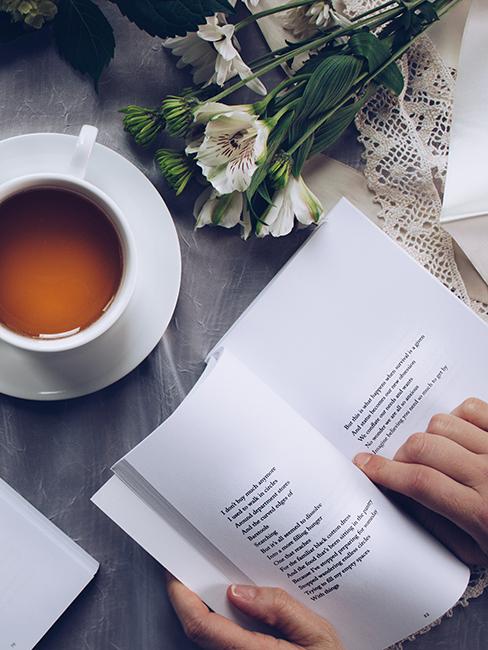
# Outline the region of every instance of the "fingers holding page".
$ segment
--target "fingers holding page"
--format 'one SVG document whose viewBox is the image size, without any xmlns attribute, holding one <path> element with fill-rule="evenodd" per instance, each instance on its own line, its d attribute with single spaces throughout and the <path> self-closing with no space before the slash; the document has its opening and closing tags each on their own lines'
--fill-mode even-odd
<svg viewBox="0 0 488 650">
<path fill-rule="evenodd" d="M 308 648 L 316 650 L 344 650 L 333 627 L 325 620 L 298 602 L 282 589 L 263 587 L 234 585 L 228 589 L 228 596 L 231 603 L 244 613 L 281 632 L 287 639 L 295 644 L 293 647 Z"/>
<path fill-rule="evenodd" d="M 488 404 L 480 399 L 474 398 L 468 398 L 452 412 L 452 414 L 466 421 L 487 432 L 488 432 Z"/>
<path fill-rule="evenodd" d="M 451 414 L 438 414 L 432 417 L 427 428 L 427 432 L 436 435 L 445 437 L 462 446 L 466 449 L 476 454 L 488 454 L 488 432 L 454 414 L 456 411 Z"/>
<path fill-rule="evenodd" d="M 480 496 L 474 489 L 461 484 L 437 470 L 424 465 L 391 460 L 370 454 L 361 453 L 356 456 L 354 462 L 371 480 L 377 484 L 411 498 L 433 511 L 449 519 L 469 533 L 473 533 L 477 517 L 476 513 L 481 509 Z"/>
<path fill-rule="evenodd" d="M 471 487 L 478 486 L 485 476 L 484 466 L 482 458 L 451 439 L 443 436 L 430 433 L 416 433 L 411 436 L 397 452 L 393 459 L 397 461 L 422 465 L 436 470 L 462 484 Z"/>
<path fill-rule="evenodd" d="M 189 639 L 205 650 L 221 650 L 226 647 L 235 650 L 274 650 L 277 646 L 278 641 L 272 637 L 248 631 L 224 617 L 210 611 L 197 595 L 170 574 L 167 574 L 167 589 L 169 598 L 186 634 Z M 286 645 L 279 648 L 286 650 Z"/>
</svg>

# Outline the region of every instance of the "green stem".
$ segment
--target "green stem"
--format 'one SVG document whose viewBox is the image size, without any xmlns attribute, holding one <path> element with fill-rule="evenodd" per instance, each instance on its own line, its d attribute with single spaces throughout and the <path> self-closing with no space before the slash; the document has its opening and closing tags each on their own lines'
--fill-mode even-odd
<svg viewBox="0 0 488 650">
<path fill-rule="evenodd" d="M 299 7 L 312 4 L 317 0 L 295 0 L 295 1 L 265 10 L 250 15 L 235 25 L 235 32 L 237 32 L 241 29 L 264 17 Z"/>
<path fill-rule="evenodd" d="M 393 54 L 376 70 L 372 73 L 363 73 L 356 81 L 356 89 L 344 98 L 340 103 L 314 123 L 288 151 L 287 153 L 291 155 L 319 128 L 327 121 L 341 108 L 349 101 L 355 97 L 359 91 L 357 85 L 360 84 L 362 88 L 369 86 L 369 84 L 405 53 L 413 43 L 429 29 L 432 24 L 429 24 L 419 33 L 410 39 L 409 42 L 402 46 Z M 438 11 L 439 17 L 446 13 L 461 0 L 447 0 L 446 4 L 441 0 L 441 5 Z"/>
<path fill-rule="evenodd" d="M 275 127 L 283 116 L 289 111 L 295 108 L 298 105 L 299 101 L 298 99 L 291 102 L 286 105 L 274 115 L 266 120 L 266 121 L 269 126 L 271 130 Z"/>
<path fill-rule="evenodd" d="M 283 90 L 289 85 L 296 84 L 296 87 L 300 87 L 310 76 L 309 74 L 299 74 L 292 77 L 288 77 L 278 84 L 267 94 L 265 98 L 256 102 L 255 104 L 258 114 L 264 113 L 268 106 L 271 101 Z"/>
<path fill-rule="evenodd" d="M 351 19 L 352 26 L 347 31 L 352 32 L 358 28 L 358 23 L 361 22 L 360 27 L 366 26 L 363 20 L 374 14 L 374 18 L 381 17 L 381 23 L 385 20 L 383 13 L 389 7 L 396 4 L 396 9 L 400 14 L 404 9 L 403 5 L 400 5 L 399 0 L 389 0 L 381 5 L 373 8 L 358 15 Z M 250 62 L 249 66 L 253 68 L 273 58 L 274 56 L 283 54 L 296 48 L 299 46 L 308 44 L 315 40 L 318 36 L 314 36 L 292 44 L 268 53 Z M 426 0 L 413 0 L 414 4 L 414 8 Z"/>
<path fill-rule="evenodd" d="M 350 35 L 366 27 L 371 30 L 382 25 L 388 20 L 392 20 L 402 14 L 405 10 L 405 5 L 400 5 L 397 1 L 398 6 L 393 9 L 382 10 L 383 6 L 377 8 L 381 13 L 373 15 L 373 17 L 362 18 L 349 27 L 339 28 L 322 36 L 315 39 L 304 45 L 287 52 L 268 63 L 248 77 L 233 84 L 219 93 L 208 101 L 218 102 L 243 87 L 251 81 L 264 75 L 293 58 L 314 49 L 321 48 L 329 42 L 339 37 Z M 441 13 L 445 13 L 460 0 L 447 0 L 446 10 L 440 9 Z M 426 0 L 412 0 L 409 3 L 409 10 L 414 9 Z M 388 1 L 387 5 L 392 4 Z"/>
<path fill-rule="evenodd" d="M 313 49 L 319 48 L 338 37 L 344 36 L 366 27 L 373 29 L 382 24 L 387 20 L 393 19 L 405 11 L 403 7 L 385 11 L 381 15 L 359 21 L 353 27 L 339 28 L 327 34 L 317 38 L 307 44 L 289 51 L 273 60 L 248 77 L 233 84 L 209 100 L 215 102 L 220 101 L 229 95 L 237 91 L 251 81 L 262 76 L 291 59 L 296 57 Z M 416 5 L 420 4 L 426 0 L 414 0 Z"/>
<path fill-rule="evenodd" d="M 405 11 L 405 7 L 399 4 L 398 0 L 390 0 L 390 1 L 374 9 L 357 16 L 351 26 L 345 27 L 339 27 L 332 31 L 328 32 L 322 36 L 307 40 L 303 42 L 303 46 L 295 47 L 295 44 L 271 53 L 271 57 L 278 53 L 289 54 L 288 59 L 321 46 L 326 43 L 340 37 L 349 36 L 364 28 L 372 30 L 382 25 L 387 21 L 395 19 Z M 412 0 L 410 8 L 414 9 L 421 4 L 426 0 Z M 393 4 L 399 5 L 393 9 L 382 10 Z M 255 72 L 260 73 L 260 69 Z M 320 42 L 319 46 L 316 42 Z M 252 65 L 256 65 L 255 61 Z M 281 56 L 279 58 L 281 62 Z"/>
</svg>

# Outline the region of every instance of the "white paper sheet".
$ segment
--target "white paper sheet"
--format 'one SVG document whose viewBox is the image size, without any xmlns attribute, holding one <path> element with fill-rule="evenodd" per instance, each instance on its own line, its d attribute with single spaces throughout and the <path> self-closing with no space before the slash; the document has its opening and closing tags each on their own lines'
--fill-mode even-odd
<svg viewBox="0 0 488 650">
<path fill-rule="evenodd" d="M 349 457 L 365 449 L 391 456 L 411 433 L 425 429 L 431 416 L 440 411 L 450 411 L 468 396 L 475 395 L 488 400 L 486 369 L 488 365 L 488 327 L 458 299 L 344 199 L 333 209 L 324 225 L 311 237 L 216 346 L 229 349 L 317 429 Z M 393 398 L 396 403 L 374 424 Z M 417 398 L 420 403 L 408 411 Z M 389 439 L 379 448 L 386 435 Z M 378 436 L 389 417 L 390 421 Z"/>
<path fill-rule="evenodd" d="M 0 649 L 5 650 L 31 650 L 65 610 L 91 580 L 98 569 L 98 563 L 0 479 Z"/>
<path fill-rule="evenodd" d="M 448 410 L 472 393 L 488 399 L 486 369 L 488 362 L 488 327 L 456 298 L 346 201 L 342 201 L 331 213 L 327 223 L 313 235 L 217 346 L 230 350 L 260 378 L 349 456 L 365 446 L 352 435 L 358 419 L 347 430 L 343 427 L 364 404 L 369 394 L 399 364 L 399 368 L 388 381 L 390 388 L 400 375 L 415 382 L 405 389 L 403 400 L 417 384 L 426 388 L 425 403 L 414 407 L 415 420 L 408 420 L 397 429 L 387 452 L 391 454 L 404 438 L 418 428 L 424 428 L 435 411 Z M 163 564 L 206 599 L 211 606 L 232 616 L 225 601 L 226 573 L 207 566 L 210 559 L 191 544 L 182 543 L 171 523 L 163 520 L 116 478 L 100 490 L 93 500 Z M 445 365 L 449 366 L 435 382 L 431 381 Z M 402 362 L 407 350 L 412 350 L 408 359 Z M 410 406 L 416 398 L 412 396 L 408 401 Z"/>
<path fill-rule="evenodd" d="M 144 496 L 147 489 L 155 489 L 154 508 L 164 514 L 169 503 L 211 543 L 249 577 L 248 582 L 281 587 L 336 626 L 348 650 L 378 650 L 399 640 L 439 617 L 456 602 L 468 583 L 469 570 L 436 541 L 397 510 L 365 476 L 292 409 L 228 351 L 224 350 L 212 370 L 165 423 L 115 466 L 115 473 Z M 182 557 L 181 549 L 172 549 L 172 561 Z M 386 577 L 395 574 L 394 583 Z"/>
<path fill-rule="evenodd" d="M 485 0 L 473 0 L 466 25 L 461 51 L 456 88 L 448 167 L 441 222 L 446 230 L 454 237 L 485 281 L 488 281 L 488 184 L 486 178 L 486 157 L 488 149 L 488 122 L 486 114 L 488 103 L 488 69 L 485 63 L 488 57 L 488 5 Z"/>
</svg>

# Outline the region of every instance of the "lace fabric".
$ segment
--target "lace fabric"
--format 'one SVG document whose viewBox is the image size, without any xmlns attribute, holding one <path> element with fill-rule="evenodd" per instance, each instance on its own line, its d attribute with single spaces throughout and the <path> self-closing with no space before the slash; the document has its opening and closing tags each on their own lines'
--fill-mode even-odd
<svg viewBox="0 0 488 650">
<path fill-rule="evenodd" d="M 446 173 L 455 79 L 455 72 L 448 68 L 428 37 L 422 37 L 409 50 L 399 64 L 406 80 L 404 92 L 398 97 L 381 88 L 357 117 L 356 124 L 359 131 L 359 140 L 364 148 L 365 175 L 370 189 L 380 207 L 379 215 L 386 233 L 395 240 L 461 299 L 483 317 L 488 318 L 488 305 L 471 300 L 456 263 L 452 238 L 440 225 L 439 220 Z M 380 4 L 377 0 L 347 0 L 348 13 L 353 16 Z"/>
</svg>

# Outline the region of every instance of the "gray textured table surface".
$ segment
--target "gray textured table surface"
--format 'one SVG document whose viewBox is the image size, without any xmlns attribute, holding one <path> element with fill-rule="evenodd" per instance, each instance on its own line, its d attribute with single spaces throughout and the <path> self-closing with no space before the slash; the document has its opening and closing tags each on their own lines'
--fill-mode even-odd
<svg viewBox="0 0 488 650">
<path fill-rule="evenodd" d="M 178 90 L 186 80 L 158 44 L 119 17 L 113 6 L 106 9 L 114 21 L 119 44 L 115 61 L 103 78 L 98 97 L 88 81 L 81 79 L 58 59 L 47 39 L 42 34 L 27 42 L 0 48 L 0 138 L 31 132 L 51 131 L 75 134 L 83 123 L 93 123 L 101 129 L 100 140 L 131 159 L 154 180 L 165 197 L 174 216 L 180 239 L 183 261 L 183 282 L 176 314 L 161 344 L 137 370 L 114 386 L 92 396 L 68 402 L 41 404 L 0 397 L 0 475 L 102 563 L 96 579 L 40 643 L 39 650 L 173 650 L 193 647 L 183 635 L 166 599 L 162 568 L 89 502 L 92 494 L 110 477 L 110 465 L 136 444 L 175 409 L 201 373 L 205 354 L 306 237 L 303 233 L 283 240 L 241 242 L 236 235 L 209 229 L 194 235 L 191 211 L 193 195 L 176 201 L 158 179 L 149 156 L 134 149 L 121 131 L 117 111 L 120 106 L 136 102 L 153 106 L 162 94 Z M 477 650 L 488 648 L 488 596 L 480 598 L 427 635 L 408 645 L 416 650 L 442 648 Z"/>
</svg>

